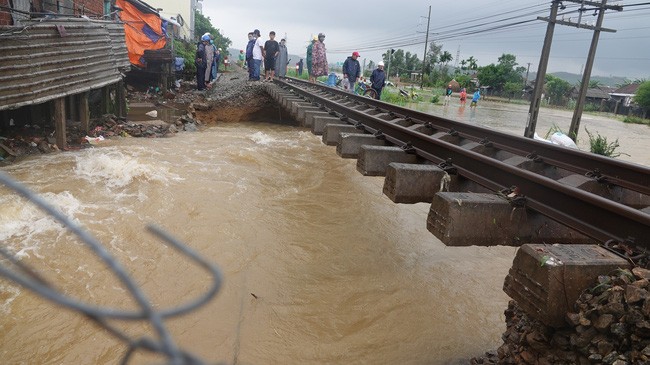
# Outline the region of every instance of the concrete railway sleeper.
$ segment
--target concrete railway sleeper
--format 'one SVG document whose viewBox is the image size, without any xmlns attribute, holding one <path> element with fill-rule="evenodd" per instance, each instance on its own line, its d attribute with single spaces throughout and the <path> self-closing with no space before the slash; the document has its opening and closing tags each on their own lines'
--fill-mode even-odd
<svg viewBox="0 0 650 365">
<path fill-rule="evenodd" d="M 519 245 L 530 242 L 549 243 L 583 243 L 626 242 L 646 248 L 650 245 L 650 169 L 641 166 L 464 124 L 348 94 L 332 88 L 290 80 L 268 85 L 269 93 L 296 119 L 315 134 L 323 136 L 323 143 L 337 146 L 337 153 L 345 158 L 356 158 L 358 170 L 367 175 L 386 176 L 384 193 L 399 203 L 430 202 L 432 206 L 427 222 L 427 228 L 447 245 Z M 396 184 L 409 187 L 411 193 L 404 193 Z M 474 236 L 467 228 L 476 227 Z M 468 190 L 484 194 L 467 194 Z"/>
<path fill-rule="evenodd" d="M 335 89 L 290 80 L 267 86 L 268 92 L 303 125 L 322 137 L 323 143 L 336 146 L 338 154 L 344 158 L 357 158 L 357 171 L 365 175 L 385 176 L 383 193 L 396 203 L 431 202 L 426 227 L 447 246 L 485 245 L 520 245 L 502 289 L 530 316 L 551 327 L 562 328 L 567 326 L 566 318 L 583 292 L 594 285 L 595 278 L 636 265 L 650 267 L 650 169 L 586 153 L 544 144 L 534 140 L 513 136 L 428 115 L 340 92 Z"/>
</svg>

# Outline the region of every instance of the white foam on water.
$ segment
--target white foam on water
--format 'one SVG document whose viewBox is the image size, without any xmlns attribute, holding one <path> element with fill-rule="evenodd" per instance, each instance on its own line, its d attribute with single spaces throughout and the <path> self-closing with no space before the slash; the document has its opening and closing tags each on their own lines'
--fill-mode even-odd
<svg viewBox="0 0 650 365">
<path fill-rule="evenodd" d="M 257 144 L 262 145 L 269 145 L 277 141 L 276 139 L 262 132 L 259 132 L 259 131 L 249 136 L 250 139 Z"/>
<path fill-rule="evenodd" d="M 14 194 L 0 195 L 0 241 L 4 242 L 10 250 L 16 252 L 16 256 L 20 258 L 28 256 L 31 251 L 36 257 L 43 258 L 37 252 L 44 239 L 51 243 L 52 234 L 60 236 L 66 231 L 62 224 L 32 204 Z M 51 205 L 78 224 L 80 223 L 73 216 L 82 212 L 85 208 L 70 192 L 65 191 L 58 193 L 47 192 L 39 195 Z"/>
<path fill-rule="evenodd" d="M 17 287 L 0 283 L 0 313 L 7 314 L 11 313 L 11 303 L 18 297 L 21 292 L 21 290 Z"/>
<path fill-rule="evenodd" d="M 166 183 L 173 180 L 175 181 L 184 180 L 179 176 L 170 172 L 168 167 L 157 164 L 144 162 L 134 156 L 128 155 L 114 148 L 90 149 L 88 154 L 76 156 L 76 166 L 74 170 L 77 176 L 94 184 L 103 184 L 109 188 L 124 187 L 139 179 L 147 181 L 156 181 Z"/>
</svg>

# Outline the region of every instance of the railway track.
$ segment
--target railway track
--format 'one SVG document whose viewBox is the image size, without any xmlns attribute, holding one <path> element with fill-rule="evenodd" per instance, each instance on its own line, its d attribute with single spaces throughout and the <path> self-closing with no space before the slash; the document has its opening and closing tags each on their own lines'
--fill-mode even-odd
<svg viewBox="0 0 650 365">
<path fill-rule="evenodd" d="M 650 249 L 650 171 L 647 167 L 480 127 L 466 124 L 347 93 L 341 90 L 296 79 L 275 80 L 276 85 L 289 95 L 318 108 L 343 123 L 354 125 L 359 133 L 371 134 L 390 145 L 400 147 L 407 153 L 416 155 L 421 163 L 438 165 L 462 179 L 466 179 L 506 198 L 513 206 L 524 207 L 585 235 L 600 243 L 626 243 L 631 246 Z"/>
</svg>

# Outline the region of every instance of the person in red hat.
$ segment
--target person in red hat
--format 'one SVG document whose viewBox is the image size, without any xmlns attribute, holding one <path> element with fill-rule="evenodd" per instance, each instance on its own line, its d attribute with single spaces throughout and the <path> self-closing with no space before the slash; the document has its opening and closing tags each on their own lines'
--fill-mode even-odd
<svg viewBox="0 0 650 365">
<path fill-rule="evenodd" d="M 361 75 L 361 69 L 359 61 L 357 60 L 360 55 L 357 51 L 353 51 L 352 56 L 348 56 L 343 65 L 344 87 L 345 89 L 347 85 L 347 92 L 353 92 L 354 90 L 355 84 L 359 79 Z"/>
</svg>

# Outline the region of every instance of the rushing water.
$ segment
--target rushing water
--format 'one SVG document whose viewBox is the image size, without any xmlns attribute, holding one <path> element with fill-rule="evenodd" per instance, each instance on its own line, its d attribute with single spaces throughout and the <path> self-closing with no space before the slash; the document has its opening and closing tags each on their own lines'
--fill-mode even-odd
<svg viewBox="0 0 650 365">
<path fill-rule="evenodd" d="M 337 157 L 334 147 L 322 145 L 320 138 L 298 127 L 245 123 L 214 126 L 200 133 L 184 133 L 168 139 L 113 139 L 91 149 L 34 157 L 3 169 L 32 188 L 94 234 L 125 265 L 158 308 L 166 308 L 198 296 L 207 286 L 207 276 L 144 231 L 146 223 L 157 223 L 221 267 L 226 280 L 221 291 L 206 307 L 167 323 L 178 345 L 212 363 L 243 364 L 453 364 L 496 347 L 505 328 L 503 314 L 508 298 L 500 288 L 514 256 L 515 248 L 447 248 L 425 229 L 428 204 L 396 205 L 382 194 L 383 178 L 363 176 L 356 171 L 356 161 Z M 126 347 L 78 314 L 61 309 L 5 281 L 0 281 L 0 356 L 2 364 L 117 364 Z M 0 198 L 0 237 L 4 245 L 42 273 L 62 291 L 90 303 L 132 309 L 136 307 L 113 275 L 77 240 L 33 206 L 4 189 Z M 134 336 L 153 333 L 145 324 L 115 323 Z"/>
</svg>

